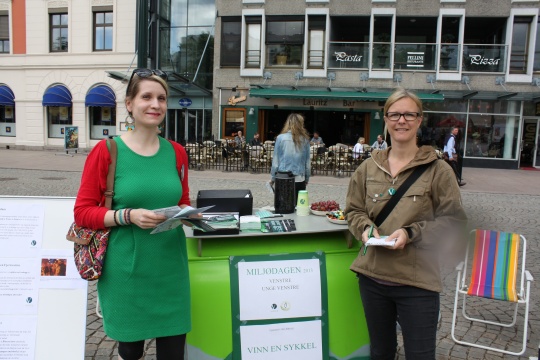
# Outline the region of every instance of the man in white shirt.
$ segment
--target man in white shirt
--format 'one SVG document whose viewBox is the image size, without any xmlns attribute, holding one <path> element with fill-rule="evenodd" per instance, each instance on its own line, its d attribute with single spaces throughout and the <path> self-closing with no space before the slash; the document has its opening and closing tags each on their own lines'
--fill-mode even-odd
<svg viewBox="0 0 540 360">
<path fill-rule="evenodd" d="M 458 155 L 455 148 L 456 141 L 456 137 L 459 132 L 459 127 L 453 127 L 449 136 L 444 146 L 443 152 L 445 161 L 451 166 L 455 173 L 459 186 L 462 186 L 466 184 L 461 178 L 461 175 L 458 169 Z"/>
</svg>

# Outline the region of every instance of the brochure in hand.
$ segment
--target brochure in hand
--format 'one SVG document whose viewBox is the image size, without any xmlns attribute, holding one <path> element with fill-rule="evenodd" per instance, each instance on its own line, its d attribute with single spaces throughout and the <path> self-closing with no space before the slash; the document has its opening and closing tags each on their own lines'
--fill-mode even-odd
<svg viewBox="0 0 540 360">
<path fill-rule="evenodd" d="M 154 234 L 171 230 L 181 225 L 183 221 L 190 223 L 195 228 L 204 231 L 214 231 L 214 229 L 205 223 L 202 218 L 190 218 L 190 216 L 199 214 L 213 207 L 213 205 L 201 208 L 195 208 L 188 206 L 182 209 L 178 206 L 174 206 L 166 208 L 163 208 L 152 210 L 157 214 L 165 215 L 169 218 L 155 227 L 151 234 Z"/>
<path fill-rule="evenodd" d="M 380 238 L 370 237 L 366 243 L 366 245 L 373 246 L 389 246 L 393 247 L 398 239 L 392 239 L 389 241 L 387 241 L 388 236 L 381 236 Z"/>
</svg>

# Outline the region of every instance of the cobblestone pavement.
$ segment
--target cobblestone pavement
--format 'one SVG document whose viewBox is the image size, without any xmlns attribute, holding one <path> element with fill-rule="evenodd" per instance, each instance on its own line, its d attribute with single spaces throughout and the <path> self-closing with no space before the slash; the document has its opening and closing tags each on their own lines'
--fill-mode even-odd
<svg viewBox="0 0 540 360">
<path fill-rule="evenodd" d="M 540 225 L 540 172 L 511 171 L 483 170 L 464 169 L 464 177 L 469 184 L 462 188 L 463 203 L 473 227 L 518 232 L 528 237 L 527 266 L 536 281 L 532 285 L 529 321 L 528 348 L 524 356 L 518 357 L 458 345 L 453 342 L 450 333 L 456 274 L 453 268 L 448 267 L 443 270 L 444 291 L 441 295 L 441 319 L 438 334 L 437 359 L 527 359 L 531 356 L 537 356 L 540 342 L 540 318 L 539 307 L 540 291 L 537 284 L 540 279 L 539 245 L 540 239 L 538 232 Z M 67 159 L 55 159 L 49 155 L 46 160 L 39 159 L 35 165 L 26 165 L 23 155 L 19 161 L 8 155 L 17 155 L 15 151 L 0 151 L 0 195 L 29 196 L 76 196 L 82 165 L 61 164 Z M 250 189 L 254 197 L 254 208 L 273 204 L 273 198 L 264 185 L 268 174 L 227 173 L 211 171 L 190 171 L 190 196 L 195 199 L 198 189 Z M 86 360 L 116 359 L 117 344 L 104 334 L 101 321 L 95 314 L 96 288 L 91 282 L 88 292 Z M 483 344 L 498 345 L 516 351 L 523 334 L 519 327 L 507 329 L 488 325 L 472 325 L 464 320 L 457 324 L 457 335 L 477 335 Z M 308 186 L 310 201 L 333 199 L 344 205 L 348 178 L 314 177 Z M 502 302 L 481 304 L 492 319 L 508 319 L 513 310 Z M 147 342 L 144 359 L 155 359 L 154 341 Z M 397 359 L 405 359 L 402 342 L 400 337 Z M 35 170 L 40 168 L 57 169 L 53 170 Z M 502 181 L 503 187 L 496 188 Z M 75 161 L 84 162 L 84 158 Z"/>
</svg>

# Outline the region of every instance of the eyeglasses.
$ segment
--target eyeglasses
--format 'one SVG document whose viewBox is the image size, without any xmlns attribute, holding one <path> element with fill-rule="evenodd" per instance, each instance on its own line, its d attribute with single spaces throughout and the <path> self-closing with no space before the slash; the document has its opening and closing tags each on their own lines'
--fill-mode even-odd
<svg viewBox="0 0 540 360">
<path fill-rule="evenodd" d="M 387 119 L 391 121 L 399 121 L 402 115 L 406 121 L 413 121 L 417 119 L 420 115 L 420 113 L 416 112 L 399 113 L 397 112 L 387 112 L 386 115 Z"/>
<path fill-rule="evenodd" d="M 164 80 L 167 80 L 167 76 L 168 77 L 166 73 L 158 69 L 153 69 L 140 68 L 133 70 L 130 79 L 126 88 L 126 95 L 130 87 L 130 85 L 134 75 L 136 75 L 142 78 L 147 78 L 153 75 L 155 75 L 159 77 Z"/>
</svg>

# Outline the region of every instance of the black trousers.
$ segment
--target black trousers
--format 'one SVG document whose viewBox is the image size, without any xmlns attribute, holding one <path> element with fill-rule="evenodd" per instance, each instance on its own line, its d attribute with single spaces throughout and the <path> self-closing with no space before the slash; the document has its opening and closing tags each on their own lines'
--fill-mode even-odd
<svg viewBox="0 0 540 360">
<path fill-rule="evenodd" d="M 184 355 L 186 338 L 186 334 L 179 335 L 157 338 L 156 339 L 156 360 L 184 360 Z M 138 360 L 142 358 L 144 350 L 144 340 L 132 342 L 119 342 L 118 351 L 119 356 L 124 360 Z"/>
<path fill-rule="evenodd" d="M 360 291 L 370 338 L 370 352 L 371 360 L 391 360 L 395 359 L 397 344 L 396 321 L 398 320 L 402 330 L 406 359 L 423 360 L 435 360 L 436 337 L 440 304 L 439 293 L 411 286 L 391 286 L 381 284 L 363 275 L 358 275 Z"/>
<path fill-rule="evenodd" d="M 445 160 L 452 168 L 453 169 L 457 179 L 458 183 L 461 183 L 462 180 L 461 175 L 458 168 L 458 161 L 457 159 L 452 161 L 448 160 Z"/>
</svg>

